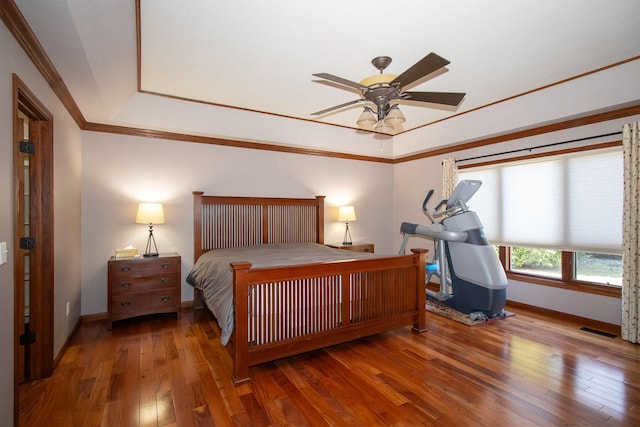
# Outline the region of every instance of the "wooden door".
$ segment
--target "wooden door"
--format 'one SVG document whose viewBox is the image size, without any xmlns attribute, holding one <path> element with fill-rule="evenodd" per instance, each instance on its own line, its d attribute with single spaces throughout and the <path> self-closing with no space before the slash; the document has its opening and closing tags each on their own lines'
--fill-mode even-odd
<svg viewBox="0 0 640 427">
<path fill-rule="evenodd" d="M 53 297 L 54 293 L 53 246 L 53 120 L 52 116 L 15 74 L 13 78 L 14 166 L 14 308 L 14 341 L 15 415 L 18 405 L 18 383 L 50 376 L 53 371 Z"/>
</svg>

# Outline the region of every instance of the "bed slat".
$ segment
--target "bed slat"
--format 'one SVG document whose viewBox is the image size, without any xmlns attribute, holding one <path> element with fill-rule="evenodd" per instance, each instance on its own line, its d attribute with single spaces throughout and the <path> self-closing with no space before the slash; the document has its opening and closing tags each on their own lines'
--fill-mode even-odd
<svg viewBox="0 0 640 427">
<path fill-rule="evenodd" d="M 270 243 L 290 243 L 307 242 L 324 243 L 324 196 L 318 196 L 313 199 L 214 196 L 204 196 L 203 192 L 194 191 L 194 262 L 203 253 L 214 249 L 239 247 Z"/>
<path fill-rule="evenodd" d="M 249 380 L 249 366 L 355 339 L 405 325 L 412 325 L 415 332 L 425 332 L 425 299 L 424 282 L 425 278 L 426 250 L 412 249 L 413 255 L 397 257 L 365 259 L 334 263 L 312 264 L 252 269 L 250 263 L 243 262 L 233 263 L 236 324 L 234 351 L 234 381 L 238 384 Z"/>
</svg>

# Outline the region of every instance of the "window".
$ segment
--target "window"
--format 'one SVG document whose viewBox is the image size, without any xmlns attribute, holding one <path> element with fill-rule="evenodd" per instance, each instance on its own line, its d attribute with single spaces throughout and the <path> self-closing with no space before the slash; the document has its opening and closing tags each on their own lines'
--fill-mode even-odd
<svg viewBox="0 0 640 427">
<path fill-rule="evenodd" d="M 548 284 L 578 286 L 582 284 L 621 287 L 622 205 L 623 177 L 622 150 L 617 146 L 612 148 L 534 157 L 515 162 L 460 168 L 458 179 L 479 179 L 484 183 L 469 203 L 470 208 L 478 213 L 489 241 L 506 249 L 501 252 L 501 259 L 510 277 Z"/>
<path fill-rule="evenodd" d="M 533 274 L 560 279 L 562 278 L 561 262 L 562 260 L 562 252 L 558 250 L 520 247 L 511 247 L 510 271 L 528 274 Z"/>
<path fill-rule="evenodd" d="M 580 281 L 584 281 L 622 287 L 622 259 L 621 255 L 592 253 L 584 252 L 575 252 L 576 259 L 575 266 L 575 278 Z"/>
</svg>

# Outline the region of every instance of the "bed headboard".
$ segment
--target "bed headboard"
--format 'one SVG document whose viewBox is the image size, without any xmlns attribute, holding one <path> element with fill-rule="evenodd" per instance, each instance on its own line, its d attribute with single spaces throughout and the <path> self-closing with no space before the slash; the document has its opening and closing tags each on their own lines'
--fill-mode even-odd
<svg viewBox="0 0 640 427">
<path fill-rule="evenodd" d="M 203 192 L 194 191 L 194 262 L 204 253 L 213 249 L 237 247 L 268 243 L 307 242 L 324 243 L 324 196 L 317 196 L 313 199 L 215 196 L 205 196 Z"/>
</svg>

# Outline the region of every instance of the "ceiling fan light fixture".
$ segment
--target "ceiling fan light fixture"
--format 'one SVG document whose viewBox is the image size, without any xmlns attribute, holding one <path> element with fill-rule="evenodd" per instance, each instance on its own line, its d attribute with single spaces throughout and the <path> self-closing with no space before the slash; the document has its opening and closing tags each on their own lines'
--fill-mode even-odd
<svg viewBox="0 0 640 427">
<path fill-rule="evenodd" d="M 360 126 L 370 126 L 374 125 L 377 121 L 377 119 L 373 112 L 373 110 L 369 107 L 364 107 L 363 111 L 357 121 L 357 125 Z"/>
<path fill-rule="evenodd" d="M 390 109 L 384 120 L 384 122 L 390 125 L 394 126 L 399 125 L 405 122 L 406 120 L 404 116 L 400 110 L 398 104 L 394 104 Z"/>
<path fill-rule="evenodd" d="M 376 125 L 374 128 L 375 131 L 382 132 L 389 132 L 393 130 L 393 126 L 390 125 L 386 123 L 382 120 L 380 120 Z"/>
</svg>

